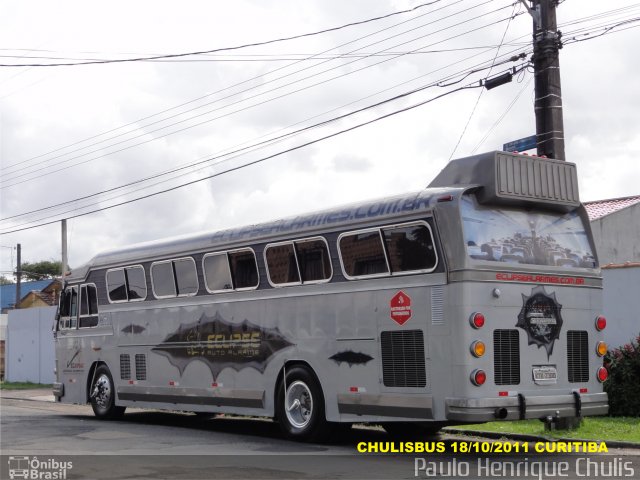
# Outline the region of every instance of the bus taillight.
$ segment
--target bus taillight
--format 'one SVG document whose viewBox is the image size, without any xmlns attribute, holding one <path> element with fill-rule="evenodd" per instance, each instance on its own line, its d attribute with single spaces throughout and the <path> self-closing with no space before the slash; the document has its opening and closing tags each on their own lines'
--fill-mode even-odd
<svg viewBox="0 0 640 480">
<path fill-rule="evenodd" d="M 605 317 L 601 315 L 597 317 L 595 322 L 595 326 L 598 331 L 603 331 L 606 327 L 607 322 Z"/>
<path fill-rule="evenodd" d="M 475 386 L 479 386 L 483 385 L 486 381 L 487 376 L 485 372 L 484 371 L 480 369 L 475 369 L 471 374 L 471 378 L 470 376 L 471 381 Z"/>
<path fill-rule="evenodd" d="M 482 313 L 476 312 L 471 315 L 470 320 L 471 325 L 476 329 L 482 328 L 484 326 L 485 322 L 485 317 Z"/>
<path fill-rule="evenodd" d="M 604 367 L 599 367 L 597 371 L 597 378 L 601 383 L 607 380 L 608 376 L 608 372 L 606 368 Z"/>
</svg>

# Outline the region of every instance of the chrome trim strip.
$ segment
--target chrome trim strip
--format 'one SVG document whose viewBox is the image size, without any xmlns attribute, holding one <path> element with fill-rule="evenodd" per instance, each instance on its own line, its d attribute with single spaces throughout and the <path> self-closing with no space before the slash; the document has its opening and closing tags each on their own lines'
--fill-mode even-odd
<svg viewBox="0 0 640 480">
<path fill-rule="evenodd" d="M 372 415 L 377 416 L 400 417 L 410 417 L 426 419 L 433 419 L 433 400 L 431 395 L 410 395 L 412 396 L 362 394 L 337 394 L 339 414 Z"/>
<path fill-rule="evenodd" d="M 119 400 L 132 401 L 194 405 L 229 406 L 252 408 L 264 408 L 264 390 L 248 390 L 225 388 L 200 389 L 192 388 L 168 387 L 122 386 L 117 389 Z"/>
</svg>

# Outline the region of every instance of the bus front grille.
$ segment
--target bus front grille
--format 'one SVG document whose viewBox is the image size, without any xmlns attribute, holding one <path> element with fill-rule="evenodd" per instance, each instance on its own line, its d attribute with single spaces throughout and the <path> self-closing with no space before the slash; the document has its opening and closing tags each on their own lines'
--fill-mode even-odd
<svg viewBox="0 0 640 480">
<path fill-rule="evenodd" d="M 588 335 L 587 331 L 567 331 L 567 346 L 568 372 L 569 382 L 576 383 L 589 381 Z"/>
<path fill-rule="evenodd" d="M 423 332 L 419 330 L 409 330 L 407 331 L 387 331 L 381 332 L 381 342 L 383 377 L 383 382 L 386 387 L 426 387 L 426 379 L 425 354 Z"/>
<path fill-rule="evenodd" d="M 121 380 L 127 380 L 131 379 L 131 369 L 130 354 L 120 354 L 120 376 Z"/>
<path fill-rule="evenodd" d="M 520 363 L 519 340 L 519 331 L 512 329 L 498 329 L 493 331 L 494 355 L 494 381 L 496 385 L 516 385 L 520 383 Z"/>
</svg>

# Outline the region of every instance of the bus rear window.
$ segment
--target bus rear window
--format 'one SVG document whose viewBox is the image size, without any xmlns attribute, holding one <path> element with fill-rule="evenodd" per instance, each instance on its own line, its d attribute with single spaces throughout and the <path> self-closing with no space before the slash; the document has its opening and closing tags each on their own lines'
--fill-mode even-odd
<svg viewBox="0 0 640 480">
<path fill-rule="evenodd" d="M 468 255 L 473 259 L 487 261 L 562 267 L 569 268 L 596 268 L 596 263 L 587 232 L 579 215 L 575 211 L 565 214 L 535 210 L 524 210 L 509 208 L 488 207 L 477 205 L 471 196 L 463 196 L 461 200 L 461 210 L 464 232 L 464 239 Z"/>
</svg>

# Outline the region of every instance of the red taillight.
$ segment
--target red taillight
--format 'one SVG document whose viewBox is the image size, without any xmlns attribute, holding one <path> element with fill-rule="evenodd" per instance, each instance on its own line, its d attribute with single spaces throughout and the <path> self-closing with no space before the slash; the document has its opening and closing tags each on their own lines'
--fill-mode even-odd
<svg viewBox="0 0 640 480">
<path fill-rule="evenodd" d="M 595 325 L 596 329 L 599 331 L 605 330 L 607 322 L 605 317 L 603 316 L 599 316 L 596 318 Z"/>
<path fill-rule="evenodd" d="M 474 385 L 478 386 L 483 385 L 486 381 L 487 377 L 485 372 L 484 371 L 480 369 L 475 369 L 471 374 L 471 381 Z"/>
<path fill-rule="evenodd" d="M 485 317 L 482 313 L 476 312 L 471 315 L 470 320 L 471 326 L 477 329 L 478 329 L 483 327 L 485 323 Z"/>
<path fill-rule="evenodd" d="M 598 379 L 601 383 L 607 380 L 608 376 L 608 372 L 606 368 L 604 367 L 600 367 L 597 371 L 597 377 Z"/>
</svg>

